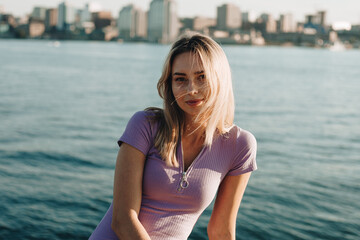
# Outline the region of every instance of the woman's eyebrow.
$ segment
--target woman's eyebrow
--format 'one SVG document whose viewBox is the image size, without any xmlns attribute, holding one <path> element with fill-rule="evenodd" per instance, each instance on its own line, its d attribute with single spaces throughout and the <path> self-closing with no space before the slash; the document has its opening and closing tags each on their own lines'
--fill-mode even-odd
<svg viewBox="0 0 360 240">
<path fill-rule="evenodd" d="M 186 76 L 186 74 L 184 73 L 175 72 L 173 75 L 175 75 Z"/>
<path fill-rule="evenodd" d="M 184 73 L 179 72 L 176 72 L 172 74 L 175 75 L 186 76 L 186 74 Z M 202 70 L 200 71 L 198 71 L 194 72 L 195 75 L 202 74 L 205 72 Z"/>
</svg>

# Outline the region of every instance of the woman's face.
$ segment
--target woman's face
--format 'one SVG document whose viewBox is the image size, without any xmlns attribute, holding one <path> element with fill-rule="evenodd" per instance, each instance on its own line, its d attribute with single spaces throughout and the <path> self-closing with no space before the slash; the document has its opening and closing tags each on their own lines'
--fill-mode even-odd
<svg viewBox="0 0 360 240">
<path fill-rule="evenodd" d="M 205 97 L 208 89 L 208 83 L 206 79 L 203 67 L 200 59 L 198 55 L 188 52 L 183 53 L 175 57 L 172 67 L 172 91 L 178 106 L 184 111 L 186 119 L 190 119 L 198 114 L 203 107 L 206 101 Z"/>
</svg>

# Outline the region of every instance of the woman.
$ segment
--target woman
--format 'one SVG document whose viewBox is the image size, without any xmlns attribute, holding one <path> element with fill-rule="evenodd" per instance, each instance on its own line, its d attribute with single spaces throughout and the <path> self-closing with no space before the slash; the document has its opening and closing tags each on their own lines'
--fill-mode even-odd
<svg viewBox="0 0 360 240">
<path fill-rule="evenodd" d="M 160 95 L 164 101 L 164 109 L 150 108 L 135 114 L 131 119 L 118 143 L 120 147 L 115 168 L 113 202 L 106 214 L 89 239 L 149 239 L 156 240 L 161 239 L 172 240 L 187 239 L 200 215 L 211 202 L 217 193 L 216 199 L 207 230 L 209 239 L 235 239 L 236 218 L 239 206 L 251 173 L 256 168 L 256 141 L 252 134 L 233 125 L 234 105 L 230 68 L 224 52 L 218 44 L 210 38 L 199 34 L 183 37 L 174 43 L 165 63 L 162 75 L 157 86 Z"/>
</svg>

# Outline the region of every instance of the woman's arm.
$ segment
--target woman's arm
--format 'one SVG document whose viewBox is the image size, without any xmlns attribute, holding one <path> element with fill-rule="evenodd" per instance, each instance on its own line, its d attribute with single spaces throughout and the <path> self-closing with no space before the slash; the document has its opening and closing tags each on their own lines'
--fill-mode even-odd
<svg viewBox="0 0 360 240">
<path fill-rule="evenodd" d="M 217 195 L 215 203 L 210 220 L 208 226 L 207 232 L 210 240 L 235 240 L 236 236 L 235 234 L 236 226 L 236 219 L 239 207 L 250 176 L 252 172 L 249 172 L 244 174 L 236 176 L 226 176 L 220 185 Z"/>
<path fill-rule="evenodd" d="M 140 210 L 142 194 L 142 187 L 143 173 L 145 161 L 145 155 L 140 151 L 128 144 L 122 142 L 117 158 L 115 170 L 113 198 L 113 214 L 111 227 L 119 239 L 124 240 L 130 239 L 133 240 L 150 240 L 150 238 L 146 231 L 138 219 L 138 215 Z"/>
</svg>

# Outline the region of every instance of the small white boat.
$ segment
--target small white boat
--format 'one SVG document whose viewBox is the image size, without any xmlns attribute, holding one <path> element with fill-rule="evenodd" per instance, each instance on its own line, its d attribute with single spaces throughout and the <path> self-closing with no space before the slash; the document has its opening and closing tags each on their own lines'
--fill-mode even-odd
<svg viewBox="0 0 360 240">
<path fill-rule="evenodd" d="M 54 41 L 53 44 L 54 47 L 59 47 L 60 46 L 60 42 L 58 41 Z"/>
</svg>

